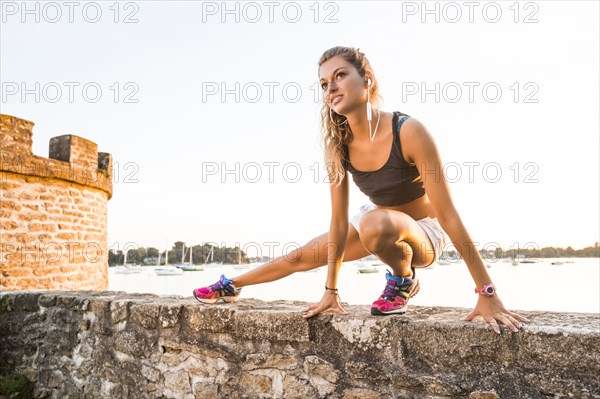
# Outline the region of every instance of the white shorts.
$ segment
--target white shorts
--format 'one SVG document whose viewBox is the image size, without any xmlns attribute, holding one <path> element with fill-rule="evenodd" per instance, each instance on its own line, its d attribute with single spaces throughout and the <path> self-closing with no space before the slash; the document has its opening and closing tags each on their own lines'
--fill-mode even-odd
<svg viewBox="0 0 600 399">
<path fill-rule="evenodd" d="M 437 218 L 426 217 L 416 221 L 424 230 L 431 241 L 433 245 L 435 257 L 433 263 L 439 259 L 446 244 L 451 241 L 446 232 L 444 231 L 439 223 Z M 350 222 L 360 234 L 359 226 L 362 216 L 369 211 L 376 208 L 374 204 L 370 203 L 366 203 L 361 205 L 358 212 L 351 218 Z"/>
</svg>

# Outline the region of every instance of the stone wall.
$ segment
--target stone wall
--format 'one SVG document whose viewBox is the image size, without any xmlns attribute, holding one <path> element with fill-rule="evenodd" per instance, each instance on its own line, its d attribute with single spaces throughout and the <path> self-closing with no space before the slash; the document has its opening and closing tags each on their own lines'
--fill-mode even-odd
<svg viewBox="0 0 600 399">
<path fill-rule="evenodd" d="M 16 117 L 0 114 L 0 289 L 91 289 L 104 290 L 108 288 L 107 201 L 112 197 L 112 160 L 110 154 L 97 151 L 97 144 L 72 134 L 51 138 L 49 148 L 49 158 L 40 157 L 32 154 L 32 133 L 33 123 Z"/>
<path fill-rule="evenodd" d="M 348 315 L 321 315 L 305 321 L 299 312 L 305 304 L 296 302 L 265 302 L 243 298 L 237 305 L 203 305 L 190 298 L 109 292 L 0 291 L 0 360 L 3 368 L 23 373 L 35 384 L 35 396 L 49 398 L 362 398 L 600 398 L 599 368 L 600 336 L 598 315 L 542 312 L 521 312 L 533 322 L 516 335 L 505 329 L 498 336 L 482 323 L 460 321 L 468 309 L 412 307 L 409 314 L 387 317 L 371 317 L 366 306 L 347 306 Z"/>
</svg>

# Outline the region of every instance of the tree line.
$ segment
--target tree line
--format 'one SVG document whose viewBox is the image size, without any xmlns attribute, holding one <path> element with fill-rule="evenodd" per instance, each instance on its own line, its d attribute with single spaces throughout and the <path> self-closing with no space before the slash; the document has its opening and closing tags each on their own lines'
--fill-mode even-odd
<svg viewBox="0 0 600 399">
<path fill-rule="evenodd" d="M 168 252 L 168 264 L 181 264 L 183 250 L 185 255 L 184 262 L 189 262 L 189 251 L 192 250 L 192 264 L 196 265 L 211 262 L 229 264 L 246 263 L 259 261 L 265 263 L 272 260 L 268 257 L 256 258 L 250 258 L 238 247 L 220 247 L 209 244 L 195 245 L 188 248 L 183 241 L 177 241 Z M 593 257 L 600 258 L 600 242 L 595 242 L 593 246 L 586 247 L 582 249 L 574 249 L 570 246 L 565 248 L 559 247 L 545 247 L 540 249 L 532 248 L 506 249 L 499 248 L 478 250 L 483 258 L 514 258 L 518 257 L 535 258 L 544 258 Z M 123 265 L 125 261 L 129 264 L 146 265 L 165 265 L 166 252 L 152 247 L 141 247 L 133 249 L 127 249 L 126 254 L 121 250 L 110 250 L 108 258 L 109 266 Z M 443 251 L 452 258 L 460 256 L 455 250 Z"/>
<path fill-rule="evenodd" d="M 531 248 L 508 249 L 496 248 L 492 250 L 480 250 L 481 256 L 500 258 L 506 257 L 511 258 L 519 257 L 534 258 L 558 258 L 579 257 L 583 257 L 587 258 L 592 257 L 600 257 L 600 242 L 595 242 L 593 246 L 591 246 L 576 250 L 569 246 L 565 248 L 557 247 Z"/>
<path fill-rule="evenodd" d="M 252 260 L 238 247 L 220 247 L 209 244 L 195 245 L 189 247 L 182 241 L 176 241 L 168 251 L 168 264 L 179 264 L 183 262 L 189 263 L 191 249 L 192 255 L 192 264 L 196 265 L 213 262 L 230 264 L 235 263 L 248 263 Z M 161 251 L 153 247 L 141 247 L 128 249 L 125 253 L 123 250 L 109 250 L 108 259 L 109 266 L 128 264 L 145 265 L 165 265 L 166 261 L 166 250 Z"/>
</svg>

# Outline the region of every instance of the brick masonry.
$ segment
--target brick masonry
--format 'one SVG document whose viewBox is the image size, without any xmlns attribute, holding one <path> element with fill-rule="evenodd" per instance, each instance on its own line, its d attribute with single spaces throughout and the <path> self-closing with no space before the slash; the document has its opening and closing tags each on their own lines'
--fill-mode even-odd
<svg viewBox="0 0 600 399">
<path fill-rule="evenodd" d="M 105 290 L 108 286 L 107 202 L 112 197 L 112 159 L 109 153 L 98 153 L 96 143 L 74 135 L 65 135 L 51 138 L 49 148 L 49 158 L 40 157 L 32 154 L 32 133 L 33 123 L 13 116 L 0 114 L 0 290 L 35 289 L 72 289 Z"/>
</svg>

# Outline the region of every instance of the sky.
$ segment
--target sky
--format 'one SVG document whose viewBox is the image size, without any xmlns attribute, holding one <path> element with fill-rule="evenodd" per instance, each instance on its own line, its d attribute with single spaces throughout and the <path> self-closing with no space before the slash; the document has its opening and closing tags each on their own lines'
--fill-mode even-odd
<svg viewBox="0 0 600 399">
<path fill-rule="evenodd" d="M 47 158 L 49 138 L 71 133 L 96 142 L 100 151 L 113 154 L 113 196 L 108 205 L 108 239 L 111 250 L 150 245 L 162 249 L 178 240 L 194 245 L 209 242 L 222 246 L 241 246 L 249 256 L 279 256 L 328 231 L 331 214 L 330 194 L 325 175 L 319 127 L 321 94 L 318 88 L 318 59 L 326 49 L 339 45 L 357 47 L 368 56 L 380 85 L 384 111 L 401 111 L 420 120 L 433 135 L 445 167 L 454 204 L 471 237 L 482 247 L 527 248 L 554 246 L 582 248 L 600 239 L 599 136 L 599 3 L 595 1 L 475 2 L 472 9 L 463 2 L 408 2 L 376 1 L 300 2 L 216 2 L 183 1 L 77 2 L 71 7 L 63 2 L 1 2 L 0 40 L 1 112 L 34 122 L 33 153 Z M 369 199 L 351 182 L 349 218 Z"/>
</svg>

